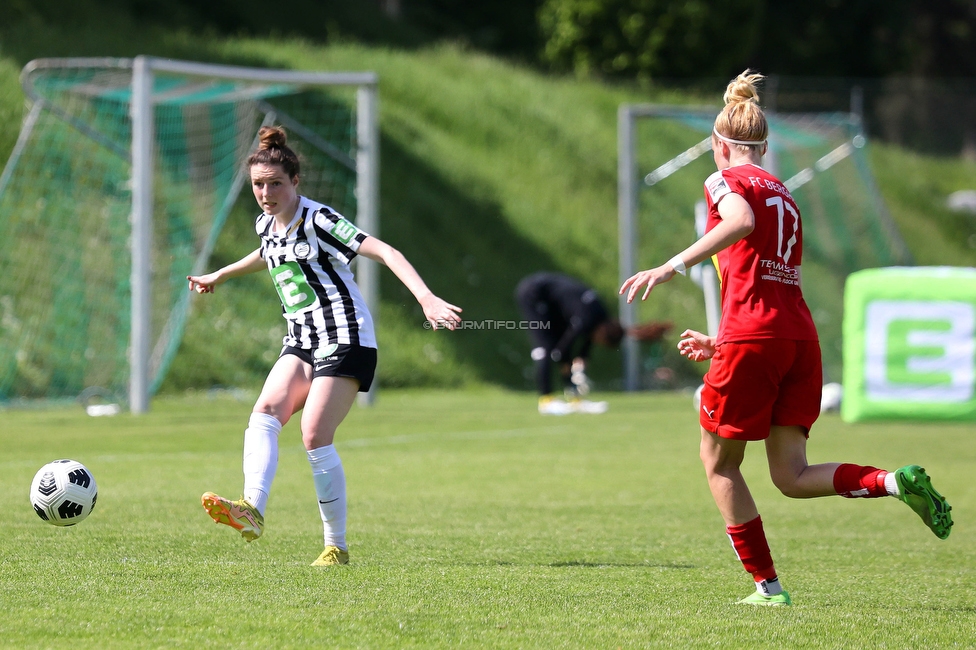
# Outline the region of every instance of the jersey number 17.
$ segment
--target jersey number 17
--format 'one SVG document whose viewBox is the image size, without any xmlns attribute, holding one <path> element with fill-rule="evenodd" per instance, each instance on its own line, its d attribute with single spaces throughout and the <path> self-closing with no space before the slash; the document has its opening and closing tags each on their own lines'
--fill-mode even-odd
<svg viewBox="0 0 976 650">
<path fill-rule="evenodd" d="M 777 254 L 786 264 L 789 260 L 793 247 L 797 242 L 797 234 L 799 230 L 799 215 L 791 203 L 787 202 L 780 196 L 774 196 L 766 199 L 766 206 L 775 207 L 777 215 L 778 232 L 777 243 Z M 792 218 L 792 224 L 784 224 L 784 218 L 787 211 Z M 785 238 L 785 228 L 789 227 L 789 239 Z"/>
</svg>

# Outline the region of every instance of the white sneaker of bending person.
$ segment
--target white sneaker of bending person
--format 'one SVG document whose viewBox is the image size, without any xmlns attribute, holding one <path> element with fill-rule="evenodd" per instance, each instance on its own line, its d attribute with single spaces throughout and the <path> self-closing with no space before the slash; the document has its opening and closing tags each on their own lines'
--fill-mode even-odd
<svg viewBox="0 0 976 650">
<path fill-rule="evenodd" d="M 567 402 L 550 396 L 543 396 L 539 398 L 538 407 L 539 413 L 545 415 L 565 415 L 573 413 L 576 410 L 573 404 Z"/>
<path fill-rule="evenodd" d="M 576 411 L 581 413 L 600 414 L 606 412 L 608 409 L 608 402 L 604 401 L 599 401 L 579 400 L 574 406 Z"/>
</svg>

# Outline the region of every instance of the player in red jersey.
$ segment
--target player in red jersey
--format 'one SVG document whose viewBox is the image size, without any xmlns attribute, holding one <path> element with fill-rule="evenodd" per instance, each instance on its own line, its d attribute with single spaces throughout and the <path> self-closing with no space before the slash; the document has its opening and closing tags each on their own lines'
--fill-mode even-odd
<svg viewBox="0 0 976 650">
<path fill-rule="evenodd" d="M 722 281 L 722 317 L 716 338 L 687 329 L 677 345 L 681 354 L 696 361 L 711 360 L 701 398 L 701 456 L 712 495 L 726 523 L 726 531 L 744 568 L 753 575 L 757 591 L 739 602 L 760 605 L 790 605 L 792 600 L 779 583 L 758 511 L 740 470 L 747 441 L 764 440 L 771 479 L 786 496 L 801 499 L 839 494 L 848 498 L 896 496 L 909 505 L 941 540 L 948 537 L 952 523 L 949 504 L 932 486 L 924 470 L 915 464 L 892 471 L 845 463 L 807 464 L 806 445 L 809 431 L 820 412 L 822 369 L 817 332 L 800 287 L 800 266 L 803 249 L 800 213 L 787 187 L 759 165 L 767 149 L 768 124 L 758 101 L 756 86 L 763 76 L 747 70 L 729 84 L 724 97 L 726 105 L 713 124 L 712 148 L 717 170 L 704 182 L 709 216 L 704 236 L 663 265 L 636 274 L 624 282 L 620 290 L 631 303 L 642 287 L 644 300 L 653 288 L 712 256 Z"/>
</svg>

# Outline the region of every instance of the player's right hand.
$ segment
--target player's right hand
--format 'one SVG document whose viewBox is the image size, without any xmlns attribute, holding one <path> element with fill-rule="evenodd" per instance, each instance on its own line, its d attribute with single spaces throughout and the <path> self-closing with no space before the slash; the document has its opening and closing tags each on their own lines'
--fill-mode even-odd
<svg viewBox="0 0 976 650">
<path fill-rule="evenodd" d="M 625 280 L 617 295 L 623 295 L 626 290 L 627 294 L 627 304 L 632 303 L 640 289 L 647 286 L 640 300 L 646 300 L 651 291 L 656 285 L 669 281 L 676 273 L 671 264 L 666 264 L 658 267 L 640 272 Z"/>
<path fill-rule="evenodd" d="M 215 274 L 208 274 L 203 276 L 187 276 L 188 284 L 188 289 L 191 291 L 195 291 L 200 294 L 209 293 L 213 293 L 217 282 Z"/>
</svg>

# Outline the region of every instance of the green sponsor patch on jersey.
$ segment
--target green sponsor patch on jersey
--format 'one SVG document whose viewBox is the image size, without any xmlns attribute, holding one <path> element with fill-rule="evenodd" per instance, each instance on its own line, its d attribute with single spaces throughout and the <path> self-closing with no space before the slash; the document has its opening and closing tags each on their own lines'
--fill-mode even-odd
<svg viewBox="0 0 976 650">
<path fill-rule="evenodd" d="M 295 313 L 307 307 L 315 302 L 316 297 L 307 280 L 301 268 L 297 262 L 290 261 L 282 264 L 270 270 L 271 275 L 285 311 L 289 313 Z"/>
<path fill-rule="evenodd" d="M 332 235 L 338 240 L 347 246 L 359 230 L 351 223 L 344 218 L 342 218 L 332 227 Z"/>
</svg>

